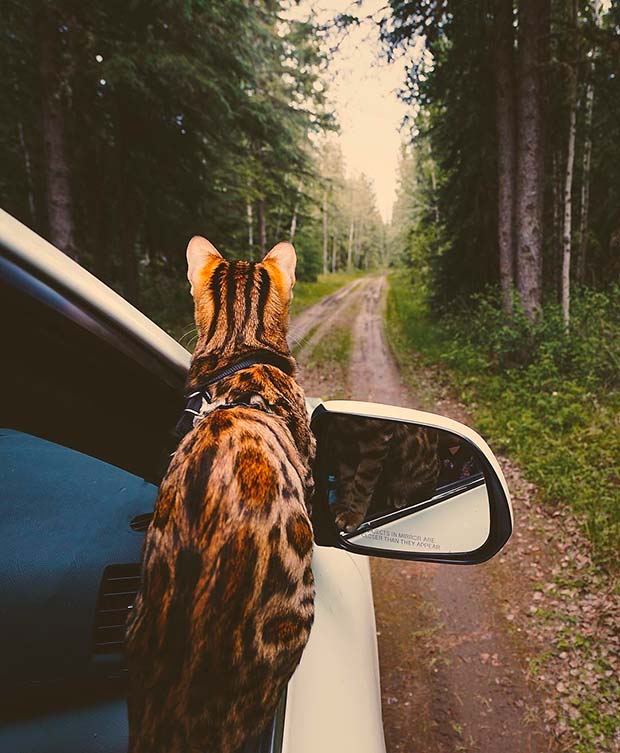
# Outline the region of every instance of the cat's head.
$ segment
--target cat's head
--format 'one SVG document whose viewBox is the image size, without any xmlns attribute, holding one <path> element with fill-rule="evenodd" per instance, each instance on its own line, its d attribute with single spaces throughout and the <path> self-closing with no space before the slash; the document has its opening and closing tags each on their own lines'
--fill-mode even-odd
<svg viewBox="0 0 620 753">
<path fill-rule="evenodd" d="M 296 256 L 294 248 L 290 243 L 279 243 L 267 253 L 261 262 L 227 261 L 211 243 L 203 237 L 195 236 L 189 243 L 187 250 L 188 276 L 194 301 L 196 326 L 198 334 L 195 356 L 212 357 L 214 361 L 229 355 L 257 350 L 269 350 L 285 354 L 289 353 L 286 337 L 288 328 L 289 309 L 295 277 Z"/>
</svg>

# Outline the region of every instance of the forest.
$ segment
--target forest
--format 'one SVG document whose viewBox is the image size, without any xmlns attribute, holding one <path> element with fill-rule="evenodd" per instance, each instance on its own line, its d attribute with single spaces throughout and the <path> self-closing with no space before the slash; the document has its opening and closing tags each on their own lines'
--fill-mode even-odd
<svg viewBox="0 0 620 753">
<path fill-rule="evenodd" d="M 394 0 L 377 17 L 337 16 L 330 27 L 369 23 L 378 27 L 387 57 L 405 53 L 423 39 L 424 53 L 413 57 L 400 95 L 411 105 L 404 125 L 399 194 L 391 224 L 381 222 L 371 181 L 364 175 L 349 176 L 336 136 L 339 126 L 328 106 L 325 73 L 329 66 L 328 28 L 313 20 L 291 20 L 284 0 L 243 1 L 165 0 L 129 3 L 59 0 L 44 3 L 2 0 L 4 31 L 0 44 L 4 111 L 15 114 L 0 121 L 1 205 L 137 303 L 149 306 L 153 293 L 178 277 L 179 253 L 191 232 L 203 232 L 237 257 L 256 258 L 277 238 L 298 240 L 301 279 L 312 280 L 320 272 L 403 264 L 417 270 L 437 310 L 468 304 L 474 296 L 495 287 L 506 315 L 519 307 L 532 325 L 546 304 L 559 303 L 565 325 L 570 325 L 571 297 L 586 289 L 608 292 L 620 277 L 620 7 L 605 0 Z"/>
<path fill-rule="evenodd" d="M 620 449 L 620 86 L 620 5 L 609 0 L 392 0 L 378 12 L 366 16 L 358 3 L 325 23 L 310 12 L 305 21 L 288 11 L 298 4 L 284 0 L 133 0 L 128 3 L 96 0 L 2 1 L 3 33 L 0 38 L 1 90 L 5 116 L 0 119 L 0 204 L 178 336 L 192 320 L 182 253 L 190 236 L 201 232 L 232 258 L 257 259 L 278 240 L 293 240 L 298 252 L 298 278 L 302 285 L 323 277 L 314 295 L 300 286 L 300 302 L 340 284 L 335 272 L 392 270 L 388 314 L 404 334 L 397 345 L 448 366 L 466 398 L 482 406 L 481 427 L 515 456 L 553 502 L 568 501 L 585 515 L 587 530 L 603 564 L 616 563 L 620 524 L 615 465 Z M 407 107 L 398 172 L 398 192 L 390 223 L 381 218 L 372 180 L 347 168 L 329 98 L 329 73 L 335 35 L 363 25 L 376 33 L 386 60 L 407 59 L 400 96 Z"/>
<path fill-rule="evenodd" d="M 620 515 L 615 458 L 620 450 L 618 417 L 620 374 L 620 5 L 596 0 L 495 0 L 404 2 L 392 0 L 390 16 L 380 22 L 389 54 L 396 55 L 422 35 L 426 44 L 401 93 L 411 105 L 411 141 L 401 150 L 400 188 L 390 230 L 392 263 L 410 270 L 393 285 L 393 316 L 400 320 L 410 347 L 449 364 L 467 399 L 479 402 L 481 426 L 523 464 L 532 479 L 543 485 L 548 503 L 569 502 L 585 516 L 587 529 L 601 560 L 617 568 Z"/>
<path fill-rule="evenodd" d="M 401 230 L 397 251 L 407 263 L 429 266 L 434 299 L 439 306 L 469 299 L 492 284 L 501 289 L 502 310 L 509 313 L 518 301 L 530 321 L 535 320 L 545 302 L 560 302 L 565 323 L 569 325 L 571 288 L 605 289 L 618 281 L 620 273 L 619 236 L 620 147 L 619 8 L 617 3 L 521 0 L 517 8 L 511 0 L 454 2 L 391 2 L 393 15 L 382 24 L 385 38 L 393 53 L 423 35 L 426 52 L 412 68 L 402 94 L 417 108 L 413 117 L 414 147 L 403 154 L 401 201 L 394 220 Z M 401 232 L 413 215 L 417 221 L 408 235 Z"/>
<path fill-rule="evenodd" d="M 299 22 L 286 17 L 286 2 L 231 0 L 84 1 L 58 0 L 47 2 L 2 0 L 3 33 L 0 39 L 1 93 L 6 115 L 0 122 L 0 202 L 3 208 L 55 244 L 156 319 L 172 329 L 192 316 L 184 276 L 184 249 L 190 236 L 201 232 L 234 258 L 257 259 L 279 239 L 293 240 L 299 249 L 298 279 L 313 280 L 319 272 L 375 266 L 385 258 L 385 235 L 370 182 L 363 175 L 348 179 L 339 148 L 330 138 L 337 126 L 325 102 L 324 71 L 328 61 L 321 40 L 325 30 L 311 20 Z"/>
</svg>

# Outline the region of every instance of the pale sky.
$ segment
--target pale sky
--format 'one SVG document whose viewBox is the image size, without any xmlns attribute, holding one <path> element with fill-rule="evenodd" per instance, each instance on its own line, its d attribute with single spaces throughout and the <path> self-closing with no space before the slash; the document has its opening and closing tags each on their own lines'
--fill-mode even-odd
<svg viewBox="0 0 620 753">
<path fill-rule="evenodd" d="M 408 108 L 397 98 L 397 91 L 405 82 L 404 59 L 388 64 L 383 54 L 375 25 L 367 22 L 360 28 L 352 27 L 343 38 L 338 50 L 331 59 L 328 75 L 328 90 L 341 131 L 339 138 L 349 174 L 354 175 L 364 171 L 374 183 L 379 210 L 385 221 L 390 219 L 396 192 L 396 169 L 401 140 L 399 126 Z M 338 13 L 347 12 L 361 17 L 376 13 L 385 6 L 385 0 L 364 0 L 360 7 L 350 0 L 303 0 L 293 13 L 297 17 L 307 17 L 309 10 L 313 8 L 321 22 L 328 21 Z"/>
</svg>

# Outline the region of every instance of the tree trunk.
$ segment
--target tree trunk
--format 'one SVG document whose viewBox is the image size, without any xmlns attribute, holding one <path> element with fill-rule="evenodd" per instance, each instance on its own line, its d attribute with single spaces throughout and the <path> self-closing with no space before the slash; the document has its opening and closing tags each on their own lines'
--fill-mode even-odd
<svg viewBox="0 0 620 753">
<path fill-rule="evenodd" d="M 561 276 L 562 256 L 563 248 L 562 244 L 563 224 L 563 195 L 561 162 L 562 164 L 562 154 L 560 150 L 555 149 L 552 159 L 552 237 L 551 241 L 552 265 L 552 279 L 559 282 L 556 290 L 558 302 L 561 298 Z"/>
<path fill-rule="evenodd" d="M 95 229 L 93 267 L 94 274 L 101 280 L 107 283 L 108 279 L 109 262 L 108 255 L 109 231 L 105 218 L 104 196 L 98 194 L 96 201 L 94 212 L 93 224 Z"/>
<path fill-rule="evenodd" d="M 572 1 L 572 21 L 574 28 L 573 54 L 574 58 L 573 66 L 569 73 L 569 124 L 564 185 L 564 204 L 562 246 L 563 250 L 562 259 L 562 274 L 561 301 L 564 325 L 568 328 L 570 323 L 570 278 L 572 231 L 572 190 L 574 166 L 577 106 L 577 65 L 578 55 L 577 0 Z"/>
<path fill-rule="evenodd" d="M 516 147 L 513 20 L 513 0 L 496 0 L 495 23 L 495 78 L 496 100 L 496 126 L 498 150 L 498 236 L 500 279 L 503 311 L 509 314 L 513 312 L 512 294 L 514 285 L 514 224 Z"/>
<path fill-rule="evenodd" d="M 519 68 L 518 123 L 517 215 L 516 220 L 517 242 L 517 289 L 527 316 L 531 322 L 539 315 L 542 297 L 542 247 L 543 241 L 542 212 L 544 156 L 541 79 L 542 49 L 548 38 L 549 0 L 519 0 Z"/>
<path fill-rule="evenodd" d="M 298 212 L 299 204 L 299 199 L 301 192 L 303 188 L 303 181 L 300 181 L 298 190 L 298 194 L 297 199 L 295 204 L 290 226 L 289 237 L 289 241 L 292 243 L 294 239 L 296 231 L 297 225 Z"/>
<path fill-rule="evenodd" d="M 40 70 L 42 105 L 42 124 L 45 158 L 47 215 L 50 242 L 70 256 L 75 257 L 75 234 L 70 179 L 70 173 L 65 140 L 65 116 L 61 88 L 63 75 L 58 62 L 55 41 L 57 34 L 57 25 L 45 4 L 41 4 L 37 15 L 37 27 L 40 55 Z"/>
<path fill-rule="evenodd" d="M 266 212 L 266 211 L 264 198 L 261 198 L 258 202 L 258 217 L 259 245 L 261 258 L 265 255 L 267 248 Z"/>
<path fill-rule="evenodd" d="M 110 271 L 112 264 L 110 257 L 110 247 L 114 248 L 115 239 L 114 234 L 116 229 L 114 223 L 110 221 L 110 215 L 116 213 L 113 202 L 110 202 L 109 194 L 114 190 L 114 171 L 109 169 L 109 165 L 115 164 L 115 145 L 107 140 L 98 140 L 94 145 L 92 157 L 91 172 L 98 184 L 99 189 L 93 198 L 92 215 L 92 232 L 89 227 L 89 233 L 92 237 L 93 259 L 93 270 L 96 277 L 109 284 L 111 278 Z"/>
<path fill-rule="evenodd" d="M 437 202 L 437 183 L 435 166 L 430 139 L 427 139 L 427 146 L 429 161 L 431 184 L 433 195 L 433 211 L 436 223 L 439 223 L 439 210 Z"/>
<path fill-rule="evenodd" d="M 36 210 L 34 194 L 34 186 L 32 174 L 32 165 L 30 155 L 25 138 L 23 125 L 21 121 L 18 121 L 18 133 L 21 150 L 23 155 L 28 197 L 28 204 L 30 212 L 30 226 L 36 226 Z"/>
<path fill-rule="evenodd" d="M 354 233 L 353 252 L 353 267 L 361 268 L 362 265 L 361 260 L 361 240 L 363 233 L 363 227 L 361 221 L 357 226 L 356 231 L 358 231 Z"/>
<path fill-rule="evenodd" d="M 568 328 L 570 320 L 570 276 L 572 229 L 572 190 L 575 146 L 576 124 L 577 96 L 576 71 L 571 73 L 570 96 L 569 128 L 564 187 L 564 204 L 562 246 L 562 277 L 561 300 L 564 324 Z"/>
<path fill-rule="evenodd" d="M 588 227 L 591 157 L 592 153 L 592 124 L 594 100 L 594 85 L 592 80 L 587 84 L 586 97 L 584 131 L 584 148 L 583 152 L 580 214 L 579 237 L 579 248 L 576 275 L 577 281 L 583 285 L 585 278 L 585 273 L 588 242 Z M 601 0 L 594 0 L 593 8 L 595 20 L 598 24 L 601 8 Z M 591 75 L 594 71 L 595 63 L 593 61 L 591 69 Z"/>
<path fill-rule="evenodd" d="M 276 221 L 275 234 L 275 238 L 276 244 L 280 239 L 281 226 L 282 212 L 282 207 L 281 203 L 278 207 Z"/>
<path fill-rule="evenodd" d="M 122 87 L 117 90 L 116 103 L 115 157 L 117 169 L 116 177 L 117 181 L 116 191 L 119 252 L 123 267 L 123 289 L 125 297 L 137 307 L 139 303 L 139 265 L 136 250 L 136 243 L 142 220 L 142 201 L 139 194 L 139 186 L 132 180 L 131 167 L 131 150 L 133 145 L 140 142 L 142 135 L 141 130 L 132 115 L 130 104 L 131 94 Z"/>
<path fill-rule="evenodd" d="M 384 268 L 389 266 L 390 261 L 389 244 L 387 234 L 387 226 L 384 224 L 382 227 L 382 264 Z"/>
<path fill-rule="evenodd" d="M 327 273 L 328 269 L 328 200 L 328 193 L 326 188 L 323 195 L 322 221 L 323 239 L 323 274 Z"/>
<path fill-rule="evenodd" d="M 586 104 L 584 128 L 584 143 L 582 163 L 582 176 L 579 233 L 579 249 L 577 263 L 576 278 L 579 283 L 584 283 L 588 240 L 589 195 L 590 187 L 590 177 L 592 146 L 592 137 L 591 133 L 594 101 L 594 85 L 589 82 L 586 93 Z"/>
<path fill-rule="evenodd" d="M 140 210 L 129 198 L 121 203 L 121 223 L 119 244 L 121 257 L 123 261 L 124 277 L 124 290 L 125 296 L 134 306 L 139 306 L 140 289 L 139 284 L 139 265 L 136 250 L 137 233 L 140 223 Z"/>
<path fill-rule="evenodd" d="M 331 270 L 333 274 L 336 270 L 337 248 L 337 239 L 336 235 L 333 236 L 332 247 Z"/>
<path fill-rule="evenodd" d="M 248 247 L 249 259 L 252 260 L 254 255 L 253 221 L 253 210 L 252 203 L 248 198 L 246 201 L 246 214 L 248 234 Z"/>
<path fill-rule="evenodd" d="M 347 255 L 347 270 L 349 273 L 352 269 L 352 255 L 353 251 L 354 231 L 354 222 L 352 219 L 351 221 L 349 233 Z"/>
<path fill-rule="evenodd" d="M 298 203 L 296 202 L 291 220 L 290 228 L 289 233 L 289 242 L 293 242 L 295 236 L 297 225 Z"/>
</svg>

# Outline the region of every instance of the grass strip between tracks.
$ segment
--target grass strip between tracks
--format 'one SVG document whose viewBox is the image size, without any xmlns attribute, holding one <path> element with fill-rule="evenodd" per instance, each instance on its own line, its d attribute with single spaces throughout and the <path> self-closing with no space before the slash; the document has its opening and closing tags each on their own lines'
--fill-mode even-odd
<svg viewBox="0 0 620 753">
<path fill-rule="evenodd" d="M 308 361 L 307 368 L 318 374 L 330 387 L 329 399 L 343 399 L 348 398 L 347 379 L 353 344 L 353 340 L 350 323 L 343 323 L 332 327 L 319 341 L 315 346 Z"/>
</svg>

